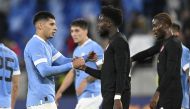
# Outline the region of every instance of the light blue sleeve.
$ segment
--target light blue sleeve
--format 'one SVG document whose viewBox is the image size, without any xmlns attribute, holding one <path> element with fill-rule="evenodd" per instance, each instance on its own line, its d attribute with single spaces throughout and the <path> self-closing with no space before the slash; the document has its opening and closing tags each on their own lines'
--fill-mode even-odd
<svg viewBox="0 0 190 109">
<path fill-rule="evenodd" d="M 55 66 L 64 64 L 72 62 L 72 58 L 68 58 L 64 56 L 51 44 L 50 45 L 52 49 L 53 54 L 52 52 L 53 58 L 52 56 L 53 65 L 55 65 Z"/>
<path fill-rule="evenodd" d="M 41 76 L 44 77 L 50 76 L 52 75 L 56 75 L 62 73 L 63 73 L 71 69 L 72 68 L 72 64 L 71 62 L 66 64 L 64 64 L 57 66 L 52 66 L 50 65 L 52 64 L 48 63 L 49 62 L 47 61 L 52 59 L 48 59 L 48 58 L 46 54 L 46 49 L 41 45 L 37 46 L 39 47 L 32 47 L 30 50 L 31 55 L 30 55 L 32 58 L 32 60 L 34 64 L 38 70 Z"/>
<path fill-rule="evenodd" d="M 18 59 L 16 53 L 14 56 L 15 63 L 14 61 L 13 74 L 14 75 L 19 75 L 20 73 L 20 68 Z"/>
<path fill-rule="evenodd" d="M 64 73 L 67 71 L 68 71 L 72 68 L 72 64 L 70 63 L 65 64 L 58 66 L 51 66 L 46 63 L 42 63 L 40 64 L 39 64 L 36 66 L 42 77 L 52 76 Z"/>
</svg>

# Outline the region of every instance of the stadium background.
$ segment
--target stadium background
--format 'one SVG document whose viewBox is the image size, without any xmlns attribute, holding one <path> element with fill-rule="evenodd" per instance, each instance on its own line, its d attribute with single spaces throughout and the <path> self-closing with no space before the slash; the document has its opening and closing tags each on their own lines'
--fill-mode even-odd
<svg viewBox="0 0 190 109">
<path fill-rule="evenodd" d="M 155 40 L 151 33 L 151 20 L 154 15 L 160 12 L 164 11 L 169 13 L 174 21 L 182 25 L 183 25 L 184 21 L 190 17 L 190 11 L 189 0 L 0 0 L 0 38 L 5 38 L 4 43 L 10 48 L 16 52 L 19 58 L 22 73 L 20 78 L 19 87 L 19 96 L 16 105 L 16 109 L 25 109 L 26 98 L 27 90 L 27 81 L 23 58 L 23 52 L 26 42 L 31 38 L 34 33 L 34 28 L 32 22 L 32 18 L 34 14 L 38 11 L 43 10 L 52 12 L 55 15 L 58 28 L 58 30 L 55 37 L 52 41 L 56 48 L 62 52 L 65 56 L 72 57 L 72 53 L 76 45 L 73 43 L 72 39 L 69 34 L 70 30 L 69 31 L 70 24 L 74 19 L 83 17 L 89 20 L 90 24 L 90 37 L 98 42 L 104 47 L 103 40 L 99 38 L 96 32 L 96 20 L 99 13 L 102 5 L 113 5 L 122 9 L 124 14 L 124 22 L 120 29 L 120 31 L 124 32 L 128 39 L 131 51 L 131 56 L 138 52 L 147 48 L 154 44 Z M 156 57 L 152 57 L 145 61 L 135 63 L 132 69 L 132 96 L 131 105 L 130 109 L 148 109 L 147 105 L 157 86 L 156 62 L 155 64 Z M 59 109 L 74 109 L 75 105 L 77 102 L 75 95 L 74 86 L 72 85 L 64 94 L 60 104 Z M 56 86 L 58 87 L 61 82 L 64 78 L 64 74 L 56 77 Z"/>
</svg>

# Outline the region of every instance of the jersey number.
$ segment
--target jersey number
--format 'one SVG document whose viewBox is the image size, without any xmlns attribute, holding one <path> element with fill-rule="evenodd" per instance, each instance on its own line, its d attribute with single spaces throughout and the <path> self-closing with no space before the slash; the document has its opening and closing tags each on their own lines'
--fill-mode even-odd
<svg viewBox="0 0 190 109">
<path fill-rule="evenodd" d="M 13 62 L 15 61 L 11 58 L 7 57 L 5 57 L 5 59 L 2 57 L 0 57 L 0 69 L 6 69 L 4 70 L 10 71 L 11 74 L 9 78 L 5 77 L 5 81 L 10 82 L 12 81 L 13 68 L 8 66 L 8 62 Z M 4 79 L 2 78 L 4 77 L 0 76 L 0 80 Z M 4 61 L 5 61 L 6 62 L 4 62 Z M 4 64 L 5 63 L 5 66 Z"/>
</svg>

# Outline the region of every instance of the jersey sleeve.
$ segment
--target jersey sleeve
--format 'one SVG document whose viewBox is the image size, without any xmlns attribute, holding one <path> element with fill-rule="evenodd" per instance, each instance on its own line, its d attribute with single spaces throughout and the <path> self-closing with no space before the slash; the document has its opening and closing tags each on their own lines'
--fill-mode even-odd
<svg viewBox="0 0 190 109">
<path fill-rule="evenodd" d="M 52 61 L 53 65 L 60 65 L 72 62 L 72 58 L 68 58 L 64 56 L 51 44 L 52 52 Z"/>
<path fill-rule="evenodd" d="M 13 75 L 20 75 L 21 74 L 19 64 L 19 62 L 16 54 L 15 53 L 14 60 L 15 60 L 13 70 Z"/>
<path fill-rule="evenodd" d="M 46 53 L 45 49 L 46 48 L 41 45 L 38 45 L 38 47 L 34 47 L 30 49 L 30 55 L 35 66 L 36 66 L 41 63 L 47 63 L 48 62 Z"/>
</svg>

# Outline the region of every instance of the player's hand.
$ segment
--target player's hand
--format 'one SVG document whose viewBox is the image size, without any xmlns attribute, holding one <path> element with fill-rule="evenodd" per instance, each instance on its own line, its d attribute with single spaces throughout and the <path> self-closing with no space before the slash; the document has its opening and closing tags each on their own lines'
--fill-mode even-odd
<svg viewBox="0 0 190 109">
<path fill-rule="evenodd" d="M 93 51 L 91 53 L 90 51 L 87 58 L 87 62 L 88 61 L 96 62 L 98 58 L 96 53 Z"/>
<path fill-rule="evenodd" d="M 61 99 L 62 95 L 62 93 L 58 92 L 57 92 L 55 97 L 55 101 L 57 106 L 58 107 L 60 99 Z"/>
<path fill-rule="evenodd" d="M 73 67 L 77 69 L 78 68 L 84 65 L 85 65 L 85 63 L 84 59 L 80 57 L 81 58 L 77 58 L 73 59 Z"/>
<path fill-rule="evenodd" d="M 150 109 L 156 109 L 157 103 L 158 102 L 160 93 L 157 91 L 156 91 L 150 102 Z"/>
<path fill-rule="evenodd" d="M 115 101 L 114 99 L 114 108 L 112 109 L 123 109 L 123 107 L 122 103 L 120 99 L 116 99 Z"/>
</svg>

